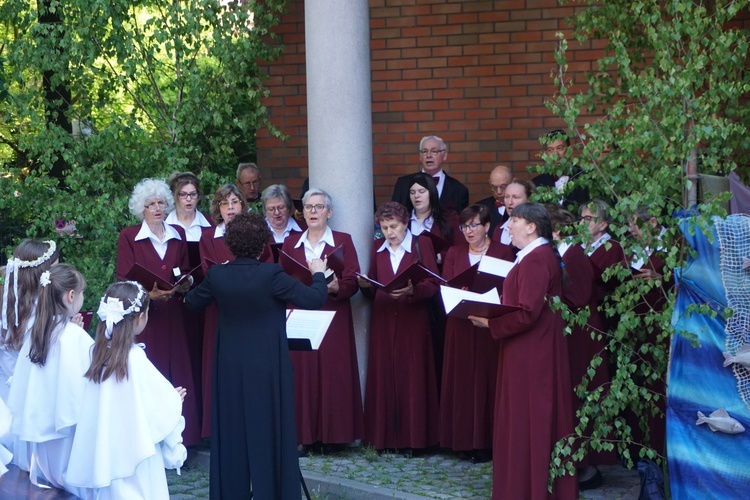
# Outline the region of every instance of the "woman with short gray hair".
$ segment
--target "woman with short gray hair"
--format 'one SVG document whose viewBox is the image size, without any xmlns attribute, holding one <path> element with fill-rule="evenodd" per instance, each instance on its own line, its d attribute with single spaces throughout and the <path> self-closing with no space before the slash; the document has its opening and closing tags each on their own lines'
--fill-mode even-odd
<svg viewBox="0 0 750 500">
<path fill-rule="evenodd" d="M 167 224 L 165 220 L 168 214 L 174 207 L 173 195 L 167 183 L 161 179 L 148 178 L 140 181 L 134 188 L 129 201 L 129 210 L 141 223 L 124 228 L 119 235 L 116 268 L 117 281 L 135 280 L 140 282 L 148 292 L 151 300 L 148 326 L 139 336 L 139 341 L 145 343 L 147 356 L 159 370 L 173 385 L 184 387 L 188 391 L 183 404 L 183 414 L 187 424 L 182 438 L 186 446 L 200 443 L 200 421 L 187 335 L 184 324 L 184 306 L 178 295 L 187 291 L 192 281 L 186 280 L 179 286 L 173 288 L 159 287 L 156 277 L 173 285 L 181 274 L 190 270 L 185 230 L 179 226 Z M 139 266 L 152 274 L 156 278 L 145 278 L 143 272 L 138 272 Z"/>
</svg>

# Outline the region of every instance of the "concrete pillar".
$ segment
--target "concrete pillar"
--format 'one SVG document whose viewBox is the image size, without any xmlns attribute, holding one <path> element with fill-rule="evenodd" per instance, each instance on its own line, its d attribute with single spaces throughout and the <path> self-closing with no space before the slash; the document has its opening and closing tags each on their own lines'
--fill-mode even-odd
<svg viewBox="0 0 750 500">
<path fill-rule="evenodd" d="M 305 0 L 305 27 L 309 166 L 310 186 L 325 190 L 333 197 L 334 213 L 329 223 L 332 229 L 350 233 L 356 246 L 362 271 L 367 273 L 373 237 L 373 189 L 369 10 L 368 0 Z M 353 313 L 361 380 L 364 386 L 366 372 L 369 335 L 370 304 L 358 293 L 352 300 Z"/>
</svg>

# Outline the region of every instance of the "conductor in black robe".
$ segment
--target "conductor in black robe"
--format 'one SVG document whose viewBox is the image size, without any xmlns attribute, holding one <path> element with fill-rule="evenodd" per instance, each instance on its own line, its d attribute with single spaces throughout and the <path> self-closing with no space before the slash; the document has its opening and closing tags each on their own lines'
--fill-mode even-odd
<svg viewBox="0 0 750 500">
<path fill-rule="evenodd" d="M 213 369 L 213 387 L 210 472 L 210 498 L 215 500 L 250 498 L 251 493 L 257 499 L 300 499 L 300 476 L 295 423 L 293 377 L 286 334 L 286 304 L 307 309 L 317 309 L 323 305 L 327 297 L 327 288 L 324 276 L 325 262 L 317 259 L 309 263 L 313 278 L 309 287 L 287 275 L 278 264 L 263 263 L 258 260 L 270 236 L 267 224 L 260 215 L 243 213 L 238 215 L 226 225 L 225 241 L 236 259 L 229 263 L 212 266 L 203 282 L 185 297 L 187 307 L 202 309 L 215 300 L 218 307 L 218 322 Z"/>
</svg>

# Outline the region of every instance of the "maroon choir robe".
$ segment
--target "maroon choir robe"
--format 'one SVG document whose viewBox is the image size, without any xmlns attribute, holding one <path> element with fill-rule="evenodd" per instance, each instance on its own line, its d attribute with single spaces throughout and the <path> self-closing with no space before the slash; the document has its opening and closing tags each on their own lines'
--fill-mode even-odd
<svg viewBox="0 0 750 500">
<path fill-rule="evenodd" d="M 202 357 L 202 377 L 201 381 L 202 395 L 202 422 L 201 437 L 208 438 L 211 434 L 211 410 L 213 389 L 212 384 L 212 379 L 217 326 L 218 322 L 218 312 L 216 303 L 212 302 L 204 311 L 204 331 Z M 223 236 L 216 237 L 216 227 L 203 228 L 199 245 L 203 274 L 207 275 L 209 267 L 207 260 L 208 258 L 216 264 L 221 264 L 236 259 L 226 245 Z"/>
<path fill-rule="evenodd" d="M 556 441 L 573 433 L 574 426 L 567 347 L 563 335 L 564 324 L 561 315 L 552 311 L 548 303 L 551 298 L 562 294 L 561 271 L 558 257 L 551 247 L 545 244 L 532 250 L 510 272 L 504 282 L 502 298 L 503 304 L 520 306 L 520 310 L 489 320 L 490 332 L 495 339 L 501 340 L 495 409 L 495 419 L 493 443 L 493 499 L 523 499 L 532 500 L 552 498 L 565 500 L 577 498 L 577 480 L 573 475 L 556 479 L 552 493 L 548 493 L 547 487 L 551 453 Z"/>
<path fill-rule="evenodd" d="M 428 303 L 439 290 L 438 280 L 426 279 L 414 285 L 414 295 L 393 300 L 389 293 L 371 287 L 361 289 L 366 297 L 373 299 L 368 370 L 365 401 L 365 442 L 379 450 L 399 448 L 426 448 L 437 444 L 438 396 L 431 337 Z M 412 238 L 411 252 L 404 255 L 397 270 L 401 272 L 419 259 L 426 268 L 438 273 L 431 241 L 424 237 Z M 374 241 L 368 276 L 382 283 L 389 283 L 396 274 L 392 270 L 389 250 L 378 252 L 385 239 Z"/>
<path fill-rule="evenodd" d="M 474 327 L 470 320 L 448 317 L 445 340 L 445 351 L 441 387 L 439 432 L 440 446 L 457 451 L 483 450 L 492 448 L 492 433 L 498 362 L 499 343 L 489 335 L 486 329 Z M 449 248 L 443 268 L 443 278 L 449 280 L 470 267 L 468 246 L 465 242 Z M 501 259 L 502 251 L 499 243 L 492 241 L 485 255 Z"/>
<path fill-rule="evenodd" d="M 333 231 L 334 247 L 326 245 L 321 256 L 330 254 L 339 246 L 343 246 L 344 269 L 341 275 L 337 275 L 340 290 L 336 295 L 329 294 L 325 304 L 321 309 L 337 312 L 318 351 L 290 351 L 294 371 L 295 407 L 298 444 L 308 445 L 318 442 L 330 444 L 351 442 L 363 437 L 364 429 L 363 412 L 360 383 L 350 299 L 358 290 L 356 276 L 360 270 L 355 247 L 349 234 Z M 294 232 L 284 242 L 282 250 L 301 263 L 306 263 L 304 245 L 295 248 L 303 233 Z"/>
<path fill-rule="evenodd" d="M 571 334 L 566 336 L 570 366 L 572 393 L 572 407 L 576 409 L 581 406 L 581 400 L 575 393 L 575 389 L 587 374 L 590 363 L 594 356 L 601 355 L 602 362 L 587 385 L 590 391 L 609 383 L 610 377 L 606 335 L 600 340 L 591 336 L 593 331 L 597 336 L 605 330 L 603 318 L 598 309 L 598 304 L 595 292 L 595 273 L 592 263 L 580 245 L 572 244 L 562 256 L 565 267 L 568 281 L 563 290 L 562 300 L 574 313 L 589 306 L 589 317 L 585 326 L 571 325 Z M 617 454 L 612 452 L 598 452 L 591 450 L 576 466 L 581 468 L 591 465 L 612 465 L 617 463 Z"/>
<path fill-rule="evenodd" d="M 634 314 L 643 315 L 649 314 L 652 310 L 656 312 L 662 311 L 666 304 L 666 299 L 671 283 L 664 283 L 663 278 L 666 264 L 658 248 L 649 256 L 648 260 L 638 271 L 631 267 L 631 272 L 635 275 L 642 271 L 651 270 L 662 277 L 662 286 L 651 288 L 644 296 L 641 302 L 633 310 Z M 649 414 L 647 418 L 650 436 L 650 444 L 652 448 L 662 455 L 666 454 L 665 440 L 666 382 L 666 374 L 664 373 L 655 381 L 641 382 L 649 389 L 661 395 L 657 405 L 662 413 L 655 415 Z M 653 345 L 662 351 L 668 354 L 670 339 L 658 339 L 664 333 L 653 326 L 646 327 L 644 341 Z M 629 421 L 636 441 L 643 442 L 645 437 L 637 422 L 633 419 Z M 646 356 L 643 361 L 652 362 L 651 356 Z"/>
<path fill-rule="evenodd" d="M 515 257 L 518 252 L 517 248 L 511 244 L 506 244 L 501 242 L 501 237 L 503 230 L 502 225 L 498 225 L 494 230 L 491 236 L 491 240 L 497 242 L 500 246 L 501 250 L 501 254 L 498 258 L 512 262 L 515 260 Z"/>
<path fill-rule="evenodd" d="M 146 346 L 145 351 L 149 359 L 175 387 L 180 386 L 186 389 L 187 394 L 183 403 L 183 415 L 187 424 L 183 433 L 183 443 L 187 446 L 198 444 L 200 440 L 200 422 L 197 393 L 194 382 L 189 349 L 182 296 L 176 293 L 172 298 L 165 300 L 151 300 L 149 308 L 149 320 L 145 329 L 138 337 L 138 342 L 143 342 Z M 172 226 L 179 234 L 181 239 L 169 239 L 164 259 L 160 258 L 150 239 L 134 240 L 142 226 L 138 224 L 124 228 L 119 235 L 116 269 L 117 280 L 128 280 L 127 274 L 136 262 L 158 276 L 171 283 L 176 281 L 172 270 L 177 267 L 186 272 L 190 270 L 185 233 L 180 226 Z"/>
</svg>

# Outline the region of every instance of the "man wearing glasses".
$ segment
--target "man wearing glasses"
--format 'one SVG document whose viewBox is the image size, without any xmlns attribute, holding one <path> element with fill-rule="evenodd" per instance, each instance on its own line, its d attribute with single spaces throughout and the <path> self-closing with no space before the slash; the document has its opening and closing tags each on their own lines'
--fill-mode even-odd
<svg viewBox="0 0 750 500">
<path fill-rule="evenodd" d="M 261 189 L 261 178 L 259 169 L 255 163 L 239 163 L 236 175 L 236 185 L 245 196 L 249 212 L 262 214 Z"/>
<path fill-rule="evenodd" d="M 492 235 L 495 227 L 500 226 L 510 217 L 504 203 L 505 190 L 508 185 L 513 179 L 513 173 L 510 167 L 503 165 L 497 165 L 491 172 L 489 178 L 489 184 L 492 194 L 492 196 L 483 199 L 477 202 L 477 204 L 486 206 L 490 216 L 490 228 L 487 234 Z"/>
<path fill-rule="evenodd" d="M 419 155 L 422 166 L 421 171 L 433 177 L 438 192 L 440 205 L 443 210 L 453 210 L 459 213 L 468 206 L 469 195 L 468 190 L 462 183 L 445 173 L 442 166 L 447 157 L 447 146 L 442 139 L 436 136 L 426 136 L 420 141 L 419 150 Z M 412 184 L 411 180 L 414 174 L 409 174 L 398 178 L 393 192 L 392 201 L 396 201 L 406 206 L 409 200 L 409 192 Z"/>
</svg>

